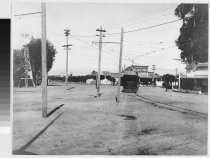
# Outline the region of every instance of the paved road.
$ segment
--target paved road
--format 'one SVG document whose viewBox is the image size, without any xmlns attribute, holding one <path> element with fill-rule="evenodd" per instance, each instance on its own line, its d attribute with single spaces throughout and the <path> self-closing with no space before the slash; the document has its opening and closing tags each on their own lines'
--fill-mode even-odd
<svg viewBox="0 0 210 158">
<path fill-rule="evenodd" d="M 207 154 L 207 119 L 201 115 L 196 115 L 165 107 L 161 107 L 159 102 L 195 110 L 207 114 L 207 96 L 201 95 L 191 96 L 191 94 L 181 94 L 173 92 L 167 92 L 166 94 L 162 88 L 145 87 L 140 89 L 138 94 L 142 97 L 152 99 L 149 101 L 145 100 L 134 94 L 127 94 L 123 93 L 119 104 L 115 103 L 116 87 L 110 86 L 102 86 L 102 96 L 99 98 L 95 98 L 96 90 L 94 85 L 71 84 L 67 90 L 64 86 L 48 86 L 48 111 L 51 115 L 47 119 L 41 118 L 41 87 L 14 89 L 14 101 L 13 145 L 13 154 L 37 154 L 80 155 L 203 155 Z M 201 109 L 195 105 L 199 103 Z"/>
</svg>

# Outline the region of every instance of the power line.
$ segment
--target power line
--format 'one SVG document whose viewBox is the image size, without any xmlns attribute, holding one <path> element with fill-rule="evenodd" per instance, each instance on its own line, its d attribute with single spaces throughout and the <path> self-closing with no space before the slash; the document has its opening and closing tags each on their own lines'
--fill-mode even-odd
<svg viewBox="0 0 210 158">
<path fill-rule="evenodd" d="M 137 43 L 134 44 L 135 43 L 129 42 L 128 41 L 123 44 L 128 45 L 141 45 L 139 46 L 146 45 L 144 46 L 148 45 L 145 43 L 144 44 L 140 43 L 139 44 Z M 62 40 L 63 38 L 63 33 L 59 33 L 48 29 L 48 33 L 49 32 L 55 33 L 51 35 L 56 35 L 56 34 L 60 36 L 62 36 Z M 32 27 L 36 29 L 40 29 L 39 28 L 32 25 L 27 24 L 23 23 L 20 24 L 26 25 L 30 27 Z M 159 44 L 160 42 L 165 43 L 169 41 L 165 41 L 163 42 L 161 41 L 159 42 L 148 43 L 149 46 L 150 45 L 155 43 Z M 71 34 L 71 36 L 77 38 L 75 37 L 79 37 L 80 36 L 74 35 Z M 96 36 L 92 36 L 90 37 L 94 37 Z M 128 43 L 132 43 L 132 44 L 128 44 Z M 110 51 L 114 52 L 111 50 L 110 50 Z M 18 23 L 20 23 L 19 21 Z M 79 40 L 78 38 L 77 40 Z M 91 46 L 93 46 L 92 44 Z M 84 41 L 83 42 L 84 44 Z"/>
<path fill-rule="evenodd" d="M 175 20 L 166 22 L 159 24 L 146 27 L 137 29 L 124 32 L 125 33 L 130 33 L 134 32 L 148 29 L 161 26 L 164 25 L 176 22 L 181 20 L 183 19 L 177 19 L 179 20 Z M 111 33 L 107 34 L 104 35 L 112 35 L 121 34 L 119 33 Z"/>
<path fill-rule="evenodd" d="M 73 35 L 71 36 L 80 37 L 95 37 L 95 35 Z M 110 33 L 108 34 L 104 34 L 107 35 L 116 35 L 121 33 Z M 167 29 L 162 29 L 161 31 L 169 30 L 171 28 Z M 142 30 L 146 30 L 146 28 L 141 28 Z M 153 26 L 150 28 L 154 27 L 158 27 L 156 26 L 157 25 Z M 181 20 L 176 20 L 178 21 L 182 20 L 180 19 Z M 173 22 L 172 20 L 171 24 Z M 175 20 L 174 22 L 176 22 Z M 126 31 L 125 33 L 127 33 Z M 145 33 L 144 31 L 143 33 Z M 158 23 L 158 25 L 159 25 L 159 24 Z M 172 27 L 172 29 L 173 29 L 173 28 Z"/>
<path fill-rule="evenodd" d="M 96 49 L 99 49 L 97 48 L 93 45 L 80 39 L 76 37 L 72 37 L 74 36 L 71 37 L 86 44 Z M 104 52 L 111 55 L 117 57 L 115 55 L 108 52 L 104 50 L 101 50 Z M 71 36 L 71 35 L 70 34 L 70 36 Z"/>
<path fill-rule="evenodd" d="M 156 46 L 158 44 L 166 44 L 173 43 L 176 41 L 172 40 L 170 41 L 161 41 L 153 42 L 141 43 L 143 42 L 134 43 L 129 41 L 125 41 L 125 45 L 132 45 L 135 46 L 133 45 L 137 46 L 135 45 L 142 46 L 152 46 L 150 45 Z"/>
<path fill-rule="evenodd" d="M 15 17 L 19 16 L 23 16 L 28 15 L 39 14 L 43 12 L 31 12 L 33 13 L 28 13 L 18 14 L 14 15 Z"/>
<path fill-rule="evenodd" d="M 152 13 L 150 12 L 153 11 L 160 10 L 161 8 L 161 12 L 165 7 L 172 5 L 171 4 L 167 4 L 169 5 L 166 5 L 163 7 L 158 8 L 154 10 L 149 11 L 142 14 L 137 14 L 137 15 L 133 17 L 133 16 L 128 17 L 114 22 L 106 24 L 102 24 L 103 27 L 110 28 L 112 24 L 113 25 L 116 25 L 116 23 L 121 23 L 121 21 L 128 21 L 129 20 L 138 18 L 140 16 L 144 15 L 148 13 Z M 93 26 L 89 26 L 85 28 L 87 29 L 88 27 L 88 31 L 89 29 L 94 27 L 95 29 L 95 26 L 91 25 Z"/>
<path fill-rule="evenodd" d="M 175 20 L 163 23 L 151 26 L 143 28 L 133 30 L 125 32 L 126 33 L 134 32 L 142 30 L 149 29 L 154 27 L 158 27 L 159 26 L 168 24 L 176 22 L 181 20 L 183 19 L 177 19 L 179 20 Z"/>
<path fill-rule="evenodd" d="M 148 29 L 156 27 L 163 25 L 169 24 L 175 22 L 182 20 L 180 19 L 176 20 L 175 20 L 159 24 L 146 27 L 133 30 L 125 32 L 123 33 L 129 33 L 139 31 Z M 76 36 L 77 37 L 96 37 L 93 35 L 70 35 L 74 37 Z M 22 16 L 26 15 L 35 14 L 42 13 L 40 12 L 36 12 L 32 13 L 29 13 L 25 14 L 13 15 L 16 16 Z M 108 34 L 105 35 L 112 35 L 121 34 L 119 33 L 110 33 Z M 55 33 L 56 33 L 58 32 L 53 32 Z M 50 31 L 52 32 L 54 31 Z"/>
<path fill-rule="evenodd" d="M 132 23 L 124 25 L 126 27 L 131 27 L 143 22 L 146 21 L 148 22 L 148 19 L 144 19 L 143 17 L 144 20 L 141 20 L 142 18 L 140 18 L 135 22 L 132 21 Z M 172 12 L 169 13 L 155 17 L 151 17 L 152 19 L 152 21 L 154 21 L 166 16 L 171 15 Z M 115 28 L 116 28 L 116 29 L 121 27 L 122 26 L 118 26 L 114 27 L 111 29 Z"/>
<path fill-rule="evenodd" d="M 160 12 L 161 13 L 165 10 L 167 10 L 176 6 L 178 6 L 173 4 L 172 3 L 172 7 L 171 4 L 167 4 L 169 5 L 166 5 L 162 7 L 158 8 L 154 10 L 154 9 L 149 11 L 142 14 L 139 14 L 133 17 L 130 17 L 123 19 L 120 20 L 112 23 L 104 24 L 104 25 L 102 24 L 103 27 L 110 28 L 118 27 L 118 26 L 110 26 L 112 25 L 122 25 L 119 23 L 123 23 L 123 21 L 128 21 L 132 20 L 132 22 L 137 20 L 138 22 L 138 20 L 154 14 L 156 15 L 157 14 Z M 90 26 L 87 28 L 91 28 L 95 26 Z M 84 37 L 86 37 L 85 35 Z M 161 11 L 158 11 L 159 10 Z M 122 26 L 119 26 L 120 27 Z"/>
<path fill-rule="evenodd" d="M 86 38 L 91 37 L 95 37 L 95 35 L 77 35 L 73 34 L 72 36 L 81 37 L 88 37 Z M 169 15 L 170 15 L 171 12 L 169 13 L 155 17 L 155 20 L 161 17 L 163 17 Z M 133 25 L 140 23 L 138 22 L 134 22 L 136 23 L 132 23 L 129 25 L 124 25 L 127 26 L 133 26 L 131 25 L 135 26 Z M 116 27 L 112 27 L 112 29 L 115 28 L 121 28 L 121 26 L 114 26 Z M 121 33 L 116 33 L 119 34 Z M 142 22 L 141 20 L 140 22 Z M 139 19 L 138 18 L 138 20 L 139 20 Z M 146 19 L 145 18 L 145 20 L 146 20 Z M 144 20 L 143 19 L 143 21 L 144 21 Z"/>
<path fill-rule="evenodd" d="M 95 35 L 73 35 L 75 34 L 71 35 L 71 36 L 76 37 L 74 36 L 79 37 L 95 37 Z"/>
<path fill-rule="evenodd" d="M 85 54 L 80 51 L 75 54 L 73 52 L 72 56 L 75 57 L 80 57 L 80 59 L 84 59 L 86 62 L 90 60 L 94 61 L 95 63 L 97 60 L 98 56 L 97 55 L 89 54 Z M 104 63 L 108 65 L 112 64 L 115 65 L 115 64 L 116 63 L 110 62 L 110 57 L 109 60 L 105 60 L 101 63 Z M 86 47 L 86 49 L 89 49 L 87 48 L 91 49 L 95 49 L 95 47 Z M 74 45 L 76 50 L 76 47 L 78 47 L 82 48 L 79 46 Z M 81 56 L 84 57 L 86 58 L 81 58 Z M 94 58 L 96 60 L 91 60 Z M 105 59 L 107 56 L 104 56 Z M 87 57 L 88 59 L 89 60 L 86 59 Z M 81 47 L 84 48 L 85 48 L 85 47 Z M 111 58 L 114 59 L 116 58 Z"/>
<path fill-rule="evenodd" d="M 149 11 L 142 14 L 137 14 L 139 15 L 129 18 L 120 20 L 117 22 L 111 23 L 106 25 L 102 25 L 105 26 L 107 28 L 113 27 L 110 25 L 118 25 L 123 22 L 132 20 L 133 22 L 135 18 L 136 19 L 138 20 L 143 18 L 157 13 L 161 11 L 162 12 L 163 12 L 164 8 L 166 10 L 171 8 L 175 6 L 170 6 L 169 8 L 165 8 L 165 7 L 170 5 L 166 5 L 166 6 L 158 8 L 154 10 Z M 158 11 L 159 9 L 160 11 Z"/>
<path fill-rule="evenodd" d="M 111 50 L 104 47 L 102 51 L 106 53 L 115 57 L 118 57 L 118 56 L 116 56 L 116 55 L 119 55 L 119 52 L 116 52 L 117 51 Z M 96 49 L 99 49 L 95 47 L 94 45 L 90 44 L 89 43 L 78 38 L 72 36 L 72 38 L 73 38 L 84 43 Z M 126 57 L 126 55 L 125 54 L 123 58 L 124 58 L 123 60 L 129 60 L 125 58 L 124 57 Z M 113 54 L 109 52 L 112 52 L 115 53 L 115 54 Z M 71 36 L 71 35 L 70 35 Z M 106 50 L 106 51 L 105 51 Z M 116 54 L 116 55 L 115 54 Z"/>
</svg>

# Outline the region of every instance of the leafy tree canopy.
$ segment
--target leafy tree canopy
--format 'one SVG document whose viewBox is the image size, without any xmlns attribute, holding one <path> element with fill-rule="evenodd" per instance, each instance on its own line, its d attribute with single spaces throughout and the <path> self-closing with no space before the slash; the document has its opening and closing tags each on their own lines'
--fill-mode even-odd
<svg viewBox="0 0 210 158">
<path fill-rule="evenodd" d="M 14 86 L 18 86 L 19 80 L 23 74 L 24 72 L 24 67 L 23 67 L 25 62 L 24 61 L 24 57 L 20 50 L 15 49 L 13 53 L 13 74 Z"/>
<path fill-rule="evenodd" d="M 40 75 L 41 71 L 41 61 L 42 63 L 41 58 L 41 39 L 36 38 L 32 38 L 30 42 L 27 44 L 28 50 L 29 48 L 29 53 L 31 61 L 31 64 L 35 74 L 38 75 Z M 55 55 L 57 52 L 54 46 L 51 42 L 47 40 L 47 71 L 51 71 L 49 70 L 52 68 L 54 60 L 55 60 Z"/>
<path fill-rule="evenodd" d="M 26 46 L 28 47 L 29 51 L 29 55 L 32 69 L 33 73 L 34 79 L 36 79 L 35 77 L 36 75 L 41 76 L 41 55 L 41 39 L 35 38 L 32 37 L 30 41 Z M 15 49 L 13 53 L 14 72 L 14 83 L 18 83 L 19 80 L 21 75 L 24 71 L 23 67 L 24 63 L 24 59 L 23 52 L 24 52 L 23 47 L 21 50 L 17 50 Z M 51 42 L 47 40 L 47 71 L 50 71 L 51 67 L 52 68 L 54 60 L 55 60 L 55 55 L 57 52 L 54 46 Z M 16 87 L 16 84 L 15 85 Z"/>
<path fill-rule="evenodd" d="M 175 10 L 175 15 L 180 18 L 183 19 L 183 23 L 181 28 L 180 29 L 180 35 L 177 40 L 176 44 L 181 51 L 181 58 L 189 63 L 191 63 L 191 61 L 200 62 L 208 62 L 208 4 L 180 4 Z"/>
<path fill-rule="evenodd" d="M 162 75 L 164 76 L 162 77 L 164 82 L 167 83 L 171 83 L 175 81 L 175 76 L 170 74 L 164 74 L 166 75 Z"/>
</svg>

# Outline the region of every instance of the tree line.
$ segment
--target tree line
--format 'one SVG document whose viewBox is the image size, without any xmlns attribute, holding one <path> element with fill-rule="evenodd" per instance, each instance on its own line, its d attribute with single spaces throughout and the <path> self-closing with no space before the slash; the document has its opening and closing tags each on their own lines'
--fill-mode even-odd
<svg viewBox="0 0 210 158">
<path fill-rule="evenodd" d="M 84 82 L 85 84 L 86 80 L 91 79 L 95 80 L 96 82 L 96 75 L 85 75 L 81 76 L 83 75 L 78 76 L 74 76 L 70 75 L 68 78 L 68 82 Z M 65 76 L 59 76 L 51 75 L 53 76 L 48 76 L 48 79 L 52 80 L 50 81 L 64 82 L 65 80 Z M 116 79 L 108 75 L 107 76 L 103 75 L 100 75 L 100 80 L 104 80 L 105 78 L 111 82 L 114 83 L 116 82 Z"/>
</svg>

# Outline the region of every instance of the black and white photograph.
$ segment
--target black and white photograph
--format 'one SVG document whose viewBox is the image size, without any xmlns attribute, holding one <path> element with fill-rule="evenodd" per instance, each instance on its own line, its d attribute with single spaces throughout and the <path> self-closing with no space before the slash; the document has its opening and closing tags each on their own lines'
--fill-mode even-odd
<svg viewBox="0 0 210 158">
<path fill-rule="evenodd" d="M 209 3 L 185 3 L 173 1 L 166 3 L 154 2 L 150 3 L 114 2 L 32 2 L 12 2 L 12 23 L 11 27 L 12 49 L 12 63 L 13 71 L 12 88 L 13 92 L 12 101 L 12 155 L 104 155 L 129 156 L 134 155 L 181 156 L 190 155 L 194 156 L 199 155 L 207 156 L 208 150 L 208 27 Z"/>
</svg>

